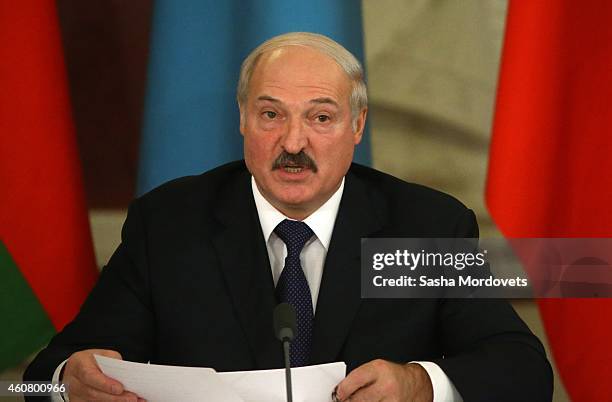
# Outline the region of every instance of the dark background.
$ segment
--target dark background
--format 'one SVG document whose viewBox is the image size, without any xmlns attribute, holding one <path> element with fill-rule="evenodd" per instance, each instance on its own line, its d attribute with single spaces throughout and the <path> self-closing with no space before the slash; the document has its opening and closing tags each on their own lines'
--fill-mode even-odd
<svg viewBox="0 0 612 402">
<path fill-rule="evenodd" d="M 144 98 L 150 26 L 153 0 L 96 0 L 92 1 L 72 0 L 58 0 L 57 4 L 69 83 L 73 115 L 84 174 L 84 184 L 89 208 L 125 208 L 134 195 L 138 156 L 138 150 Z"/>
</svg>

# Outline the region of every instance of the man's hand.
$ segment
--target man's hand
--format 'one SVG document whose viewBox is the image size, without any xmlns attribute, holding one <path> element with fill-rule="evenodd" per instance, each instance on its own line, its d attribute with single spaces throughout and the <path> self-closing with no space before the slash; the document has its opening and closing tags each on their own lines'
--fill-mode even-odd
<svg viewBox="0 0 612 402">
<path fill-rule="evenodd" d="M 363 365 L 352 371 L 337 387 L 337 397 L 340 401 L 361 402 L 376 402 L 380 401 L 391 402 L 433 402 L 433 391 L 431 381 L 425 369 L 418 364 L 412 363 L 403 365 L 389 362 L 384 360 L 374 360 Z"/>
<path fill-rule="evenodd" d="M 122 356 L 117 351 L 98 349 L 90 349 L 77 352 L 71 355 L 66 363 L 61 382 L 68 384 L 69 398 L 70 402 L 92 401 L 133 402 L 144 401 L 136 395 L 130 392 L 125 391 L 121 383 L 104 375 L 100 370 L 95 360 L 94 354 L 122 360 Z"/>
</svg>

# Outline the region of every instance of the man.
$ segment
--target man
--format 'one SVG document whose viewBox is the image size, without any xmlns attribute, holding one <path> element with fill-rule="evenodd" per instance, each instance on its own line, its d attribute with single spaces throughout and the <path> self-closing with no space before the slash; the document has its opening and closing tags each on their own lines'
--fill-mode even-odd
<svg viewBox="0 0 612 402">
<path fill-rule="evenodd" d="M 367 113 L 367 99 L 361 66 L 348 51 L 324 36 L 296 32 L 274 38 L 256 48 L 243 63 L 237 94 L 245 161 L 231 163 L 199 176 L 180 179 L 164 185 L 132 203 L 122 233 L 122 241 L 75 321 L 58 334 L 27 370 L 25 379 L 50 379 L 54 373 L 70 385 L 70 400 L 137 400 L 137 396 L 124 391 L 121 384 L 101 374 L 94 361 L 93 353 L 150 363 L 212 367 L 220 371 L 282 368 L 281 348 L 273 333 L 272 310 L 279 301 L 287 301 L 297 307 L 298 333 L 290 360 L 297 365 L 345 360 L 350 372 L 337 388 L 337 399 L 344 401 L 550 401 L 552 389 L 551 369 L 541 345 L 506 302 L 446 300 L 367 300 L 360 297 L 360 237 L 473 237 L 478 235 L 473 213 L 451 197 L 351 163 L 355 146 L 361 140 Z"/>
</svg>

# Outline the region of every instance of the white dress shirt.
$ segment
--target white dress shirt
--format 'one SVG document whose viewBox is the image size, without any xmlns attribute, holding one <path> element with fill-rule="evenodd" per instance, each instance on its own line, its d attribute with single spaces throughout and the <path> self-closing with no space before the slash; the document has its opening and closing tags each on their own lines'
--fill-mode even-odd
<svg viewBox="0 0 612 402">
<path fill-rule="evenodd" d="M 300 261 L 310 288 L 313 306 L 313 310 L 316 315 L 316 307 L 324 265 L 344 188 L 344 177 L 339 188 L 323 205 L 309 216 L 303 220 L 315 234 L 305 245 L 300 255 Z M 265 239 L 274 282 L 275 286 L 282 271 L 287 251 L 285 243 L 273 232 L 277 225 L 285 219 L 289 219 L 269 203 L 262 195 L 252 177 L 251 182 L 252 190 L 262 231 Z M 426 371 L 431 379 L 434 397 L 433 402 L 463 402 L 462 398 L 448 377 L 438 365 L 432 362 L 420 361 L 415 363 L 421 365 Z M 65 363 L 64 360 L 55 370 L 52 381 L 56 384 L 59 380 L 59 375 Z M 54 393 L 52 397 L 53 401 L 63 401 L 59 393 Z"/>
<path fill-rule="evenodd" d="M 315 234 L 305 245 L 300 254 L 300 262 L 303 269 L 310 289 L 313 306 L 313 312 L 316 312 L 316 304 L 320 287 L 324 264 L 332 234 L 344 187 L 344 178 L 339 188 L 319 209 L 303 220 Z M 265 239 L 275 287 L 277 283 L 284 266 L 284 261 L 287 255 L 287 249 L 285 243 L 274 231 L 277 225 L 285 219 L 289 219 L 269 203 L 261 194 L 253 178 L 251 181 L 253 194 L 262 230 Z"/>
</svg>

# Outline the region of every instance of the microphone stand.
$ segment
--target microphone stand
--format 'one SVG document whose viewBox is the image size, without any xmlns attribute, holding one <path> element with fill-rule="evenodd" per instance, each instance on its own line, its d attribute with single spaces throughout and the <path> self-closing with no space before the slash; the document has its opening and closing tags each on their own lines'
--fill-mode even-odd
<svg viewBox="0 0 612 402">
<path fill-rule="evenodd" d="M 285 378 L 286 384 L 287 402 L 293 402 L 292 393 L 291 367 L 290 356 L 290 342 L 293 340 L 297 333 L 296 318 L 296 313 L 294 307 L 288 303 L 280 303 L 274 310 L 273 319 L 275 336 L 282 342 L 285 368 Z"/>
<path fill-rule="evenodd" d="M 287 402 L 293 402 L 292 397 L 292 383 L 291 379 L 290 360 L 290 342 L 286 337 L 283 341 L 284 358 L 285 368 L 286 394 L 287 392 Z"/>
</svg>

